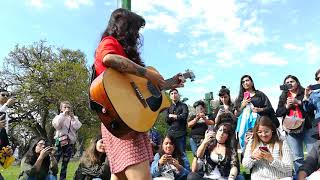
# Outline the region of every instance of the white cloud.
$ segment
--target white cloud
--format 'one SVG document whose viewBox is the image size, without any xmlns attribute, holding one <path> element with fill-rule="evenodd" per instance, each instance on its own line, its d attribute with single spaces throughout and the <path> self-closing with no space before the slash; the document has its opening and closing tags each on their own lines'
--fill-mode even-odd
<svg viewBox="0 0 320 180">
<path fill-rule="evenodd" d="M 304 48 L 291 43 L 287 43 L 283 45 L 284 48 L 290 50 L 298 51 L 302 51 Z"/>
<path fill-rule="evenodd" d="M 93 1 L 91 0 L 65 0 L 64 4 L 67 8 L 72 9 L 78 9 L 81 5 L 86 6 L 91 6 L 93 5 Z"/>
<path fill-rule="evenodd" d="M 251 57 L 250 62 L 254 64 L 267 65 L 284 65 L 288 64 L 288 61 L 280 57 L 274 56 L 276 55 L 272 52 L 261 52 Z"/>
<path fill-rule="evenodd" d="M 147 16 L 145 17 L 147 21 L 149 21 L 150 22 L 146 23 L 145 29 L 160 29 L 167 33 L 172 34 L 176 33 L 180 31 L 178 27 L 179 25 L 179 21 L 164 13 L 161 13 L 157 15 L 153 15 Z"/>
<path fill-rule="evenodd" d="M 315 64 L 316 62 L 320 62 L 320 47 L 314 43 L 313 42 L 309 42 L 305 44 L 305 49 L 308 57 L 307 62 L 310 64 Z"/>
<path fill-rule="evenodd" d="M 27 0 L 26 2 L 28 6 L 32 8 L 41 9 L 45 7 L 46 6 L 48 5 L 44 4 L 43 0 Z"/>
<path fill-rule="evenodd" d="M 145 0 L 137 0 L 132 5 L 132 9 L 141 14 L 147 19 L 146 28 L 163 30 L 171 34 L 174 34 L 183 30 L 192 35 L 188 38 L 197 38 L 204 34 L 214 37 L 215 36 L 219 37 L 220 41 L 225 42 L 225 45 L 231 46 L 235 49 L 244 50 L 251 45 L 257 45 L 265 42 L 264 30 L 257 22 L 257 16 L 255 11 L 250 14 L 242 15 L 245 9 L 247 4 L 243 3 L 238 3 L 234 0 L 215 1 L 209 0 L 204 0 L 199 3 L 198 0 L 191 0 L 187 2 L 182 0 L 174 0 L 176 1 L 168 0 L 155 1 Z M 210 43 L 216 43 L 214 41 Z"/>
<path fill-rule="evenodd" d="M 181 52 L 177 52 L 176 54 L 176 58 L 179 59 L 183 59 L 187 57 L 187 54 L 183 52 L 179 53 Z"/>
<path fill-rule="evenodd" d="M 234 53 L 230 50 L 226 50 L 226 48 L 224 51 L 217 53 L 216 58 L 217 56 L 217 64 L 218 62 L 221 67 L 231 67 L 236 64 L 239 64 L 240 62 L 240 60 L 234 59 L 233 54 Z"/>
<path fill-rule="evenodd" d="M 263 5 L 267 5 L 273 3 L 280 3 L 278 2 L 282 3 L 286 3 L 286 0 L 259 0 Z"/>
<path fill-rule="evenodd" d="M 214 78 L 215 77 L 211 74 L 208 74 L 208 75 L 200 79 L 196 79 L 194 82 L 194 83 L 199 84 L 205 84 L 213 80 Z"/>
</svg>

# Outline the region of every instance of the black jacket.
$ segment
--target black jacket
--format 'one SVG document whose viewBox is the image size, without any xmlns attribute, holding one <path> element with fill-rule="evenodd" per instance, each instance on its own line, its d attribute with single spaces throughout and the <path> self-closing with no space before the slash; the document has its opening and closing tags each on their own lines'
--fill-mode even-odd
<svg viewBox="0 0 320 180">
<path fill-rule="evenodd" d="M 168 133 L 172 135 L 176 138 L 178 137 L 185 136 L 186 134 L 186 128 L 188 115 L 189 111 L 187 105 L 179 101 L 175 104 L 173 104 L 167 109 L 166 113 L 166 121 L 169 126 L 170 126 L 168 132 Z M 173 114 L 177 115 L 177 119 L 169 118 L 169 114 Z"/>
</svg>

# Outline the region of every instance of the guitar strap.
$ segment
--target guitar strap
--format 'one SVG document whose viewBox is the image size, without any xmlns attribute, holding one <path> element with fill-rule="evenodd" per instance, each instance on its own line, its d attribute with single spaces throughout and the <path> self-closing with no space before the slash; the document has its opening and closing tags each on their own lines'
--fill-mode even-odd
<svg viewBox="0 0 320 180">
<path fill-rule="evenodd" d="M 91 100 L 90 93 L 90 89 L 88 91 L 89 97 L 88 95 L 89 99 L 89 107 L 90 109 L 95 111 L 102 112 L 102 106 L 101 106 L 97 103 Z M 94 80 L 96 77 L 96 70 L 94 66 L 94 63 L 91 68 L 91 74 L 92 72 L 90 80 L 89 84 L 90 83 L 89 85 L 91 85 Z M 90 86 L 88 87 L 90 88 Z"/>
</svg>

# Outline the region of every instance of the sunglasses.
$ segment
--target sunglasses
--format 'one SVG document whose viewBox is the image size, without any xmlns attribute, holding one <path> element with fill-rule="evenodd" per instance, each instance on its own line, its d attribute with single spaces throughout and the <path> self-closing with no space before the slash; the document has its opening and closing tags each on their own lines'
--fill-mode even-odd
<svg viewBox="0 0 320 180">
<path fill-rule="evenodd" d="M 9 97 L 9 94 L 1 94 L 1 96 L 5 97 Z"/>
<path fill-rule="evenodd" d="M 317 82 L 320 78 L 320 77 L 316 77 L 315 79 Z"/>
</svg>

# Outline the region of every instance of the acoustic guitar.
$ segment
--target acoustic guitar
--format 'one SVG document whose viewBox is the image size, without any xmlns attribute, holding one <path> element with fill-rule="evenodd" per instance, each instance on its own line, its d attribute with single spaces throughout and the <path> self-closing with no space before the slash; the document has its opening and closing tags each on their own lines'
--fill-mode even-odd
<svg viewBox="0 0 320 180">
<path fill-rule="evenodd" d="M 125 139 L 130 132 L 147 132 L 154 124 L 159 113 L 164 109 L 170 106 L 169 100 L 163 91 L 170 89 L 174 84 L 178 84 L 179 80 L 177 76 L 166 80 L 166 86 L 161 90 L 146 79 L 138 76 L 126 73 L 121 73 L 111 68 L 107 68 L 107 69 L 96 78 L 95 78 L 90 87 L 90 96 L 91 104 L 93 101 L 94 108 L 103 124 L 108 129 L 110 133 L 119 138 Z M 186 79 L 190 78 L 193 82 L 195 76 L 191 70 L 185 70 L 187 71 L 181 75 Z M 149 69 L 156 71 L 153 67 L 146 67 Z"/>
</svg>

